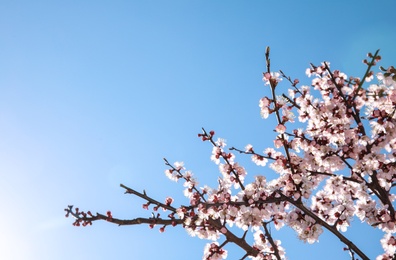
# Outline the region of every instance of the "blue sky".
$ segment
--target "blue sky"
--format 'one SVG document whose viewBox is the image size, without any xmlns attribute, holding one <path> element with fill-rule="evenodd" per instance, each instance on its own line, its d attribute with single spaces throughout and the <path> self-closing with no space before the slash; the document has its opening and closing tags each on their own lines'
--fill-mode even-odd
<svg viewBox="0 0 396 260">
<path fill-rule="evenodd" d="M 384 67 L 395 64 L 396 22 L 394 18 L 395 1 L 103 1 L 0 1 L 0 202 L 2 206 L 0 217 L 0 258 L 17 260 L 96 259 L 201 259 L 205 241 L 190 237 L 182 228 L 169 228 L 162 234 L 145 226 L 119 227 L 100 222 L 89 228 L 73 228 L 71 219 L 64 218 L 63 207 L 73 204 L 82 209 L 101 212 L 112 210 L 114 216 L 125 218 L 148 216 L 150 212 L 141 210 L 141 200 L 123 194 L 120 183 L 141 190 L 161 200 L 170 194 L 183 204 L 182 185 L 168 181 L 164 174 L 163 156 L 171 162 L 183 160 L 202 183 L 215 185 L 218 174 L 217 166 L 210 162 L 211 147 L 196 137 L 202 127 L 213 129 L 232 146 L 243 148 L 248 142 L 261 149 L 272 145 L 272 121 L 260 119 L 258 100 L 269 93 L 260 78 L 265 68 L 264 49 L 271 45 L 272 70 L 281 70 L 306 84 L 310 81 L 303 75 L 310 62 L 317 64 L 328 59 L 332 66 L 350 75 L 361 76 L 365 68 L 361 61 L 367 52 L 380 48 Z M 317 245 L 307 246 L 297 240 L 293 232 L 285 230 L 274 234 L 275 239 L 282 239 L 289 259 L 349 259 L 337 240 L 325 234 Z M 371 258 L 381 252 L 378 240 L 379 235 L 355 221 L 349 237 L 359 239 L 359 244 Z M 271 174 L 269 169 L 248 166 L 249 175 Z M 229 248 L 232 260 L 244 255 L 238 249 Z"/>
</svg>

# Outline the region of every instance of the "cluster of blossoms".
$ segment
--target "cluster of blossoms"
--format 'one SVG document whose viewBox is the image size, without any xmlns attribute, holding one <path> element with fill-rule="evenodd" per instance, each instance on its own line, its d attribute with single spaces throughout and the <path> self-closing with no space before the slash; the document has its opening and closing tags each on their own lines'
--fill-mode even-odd
<svg viewBox="0 0 396 260">
<path fill-rule="evenodd" d="M 261 153 L 256 152 L 251 144 L 242 150 L 235 148 L 226 149 L 226 141 L 220 138 L 216 139 L 214 131 L 200 133 L 199 137 L 213 146 L 211 159 L 218 167 L 221 174 L 217 187 L 200 187 L 192 172 L 185 169 L 184 164 L 180 162 L 172 164 L 165 160 L 167 167 L 166 176 L 173 181 L 184 180 L 184 194 L 189 200 L 189 205 L 183 205 L 176 208 L 172 207 L 173 199 L 168 197 L 163 204 L 146 195 L 125 187 L 129 193 L 139 196 L 148 202 L 142 206 L 147 210 L 152 203 L 154 211 L 160 208 L 170 212 L 167 218 L 161 218 L 159 214 L 148 219 L 132 220 L 126 223 L 111 217 L 105 220 L 119 224 L 134 224 L 146 223 L 152 226 L 162 224 L 161 233 L 169 225 L 182 225 L 191 236 L 212 240 L 205 248 L 203 259 L 223 259 L 228 256 L 224 246 L 232 242 L 247 252 L 241 259 L 286 259 L 286 253 L 279 240 L 275 240 L 268 227 L 273 226 L 277 229 L 289 227 L 296 231 L 299 240 L 310 243 L 318 242 L 325 228 L 344 243 L 354 259 L 355 253 L 362 259 L 369 259 L 364 252 L 344 235 L 354 218 L 383 231 L 384 237 L 380 242 L 385 251 L 376 260 L 396 259 L 396 218 L 394 201 L 396 197 L 391 190 L 396 184 L 396 71 L 394 67 L 383 69 L 375 75 L 379 83 L 372 83 L 375 74 L 370 70 L 381 58 L 377 53 L 369 55 L 370 61 L 364 61 L 368 68 L 362 79 L 351 77 L 337 70 L 331 71 L 328 62 L 307 69 L 306 74 L 313 78 L 310 86 L 298 86 L 299 80 L 292 80 L 282 72 L 271 72 L 269 64 L 269 49 L 266 50 L 267 70 L 263 75 L 263 80 L 271 91 L 271 96 L 260 99 L 259 105 L 262 117 L 275 116 L 278 123 L 274 129 L 277 135 L 274 141 L 274 148 L 267 148 Z M 237 161 L 233 151 L 251 156 L 253 162 L 259 166 L 268 166 L 279 175 L 270 181 L 264 176 L 256 176 L 252 183 L 245 183 L 247 172 Z M 282 79 L 286 79 L 292 85 L 287 95 L 276 95 L 276 89 Z M 89 223 L 102 217 L 77 214 L 78 223 Z M 245 232 L 241 238 L 232 232 L 235 226 Z M 247 243 L 245 237 L 251 231 L 255 243 Z M 291 128 L 297 117 L 300 128 Z M 221 245 L 216 241 L 225 240 Z"/>
<path fill-rule="evenodd" d="M 212 242 L 214 243 L 208 244 L 206 245 L 204 249 L 204 259 L 208 258 L 215 259 L 226 259 L 227 257 L 227 251 L 221 248 L 217 242 Z"/>
</svg>

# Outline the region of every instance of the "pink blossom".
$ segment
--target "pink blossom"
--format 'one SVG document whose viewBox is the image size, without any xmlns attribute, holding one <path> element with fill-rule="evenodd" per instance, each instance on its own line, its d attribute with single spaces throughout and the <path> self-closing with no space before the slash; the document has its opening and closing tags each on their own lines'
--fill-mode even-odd
<svg viewBox="0 0 396 260">
<path fill-rule="evenodd" d="M 274 142 L 275 147 L 278 148 L 282 147 L 283 145 L 283 141 L 280 139 L 275 139 Z"/>
<path fill-rule="evenodd" d="M 279 125 L 275 128 L 276 132 L 277 132 L 281 134 L 282 134 L 286 131 L 286 127 L 282 124 L 277 124 Z"/>
</svg>

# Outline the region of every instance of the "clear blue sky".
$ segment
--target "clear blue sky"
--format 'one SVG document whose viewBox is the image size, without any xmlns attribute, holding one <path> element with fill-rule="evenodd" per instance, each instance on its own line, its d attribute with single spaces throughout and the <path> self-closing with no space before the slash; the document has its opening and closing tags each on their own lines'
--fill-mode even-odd
<svg viewBox="0 0 396 260">
<path fill-rule="evenodd" d="M 190 237 L 182 228 L 169 228 L 162 234 L 145 226 L 119 227 L 101 222 L 87 228 L 76 228 L 64 216 L 63 208 L 71 203 L 83 209 L 102 212 L 112 210 L 114 216 L 127 218 L 150 215 L 141 209 L 142 200 L 124 195 L 119 183 L 141 190 L 161 200 L 170 194 L 183 204 L 182 185 L 168 181 L 164 174 L 163 156 L 171 162 L 182 161 L 194 172 L 202 184 L 215 184 L 218 174 L 217 166 L 210 162 L 211 147 L 196 137 L 201 127 L 213 129 L 231 145 L 241 148 L 250 143 L 261 149 L 272 145 L 272 125 L 259 117 L 258 99 L 268 94 L 261 80 L 261 73 L 265 70 L 264 51 L 266 46 L 271 46 L 272 67 L 309 84 L 304 73 L 310 62 L 317 63 L 326 60 L 349 75 L 361 76 L 365 67 L 360 63 L 366 53 L 380 48 L 384 67 L 396 64 L 396 23 L 394 12 L 396 5 L 394 1 L 17 1 L 2 0 L 0 4 L 0 161 L 0 258 L 8 260 L 121 259 L 201 259 L 205 241 Z M 325 235 L 313 246 L 305 246 L 292 231 L 273 232 L 276 239 L 282 239 L 289 259 L 349 259 L 336 239 Z M 381 251 L 377 233 L 370 234 L 371 228 L 360 229 L 359 221 L 355 221 L 349 238 L 359 238 L 359 244 L 372 259 Z M 248 166 L 249 175 L 269 174 L 270 170 Z M 239 259 L 243 254 L 228 247 L 232 259 Z"/>
</svg>

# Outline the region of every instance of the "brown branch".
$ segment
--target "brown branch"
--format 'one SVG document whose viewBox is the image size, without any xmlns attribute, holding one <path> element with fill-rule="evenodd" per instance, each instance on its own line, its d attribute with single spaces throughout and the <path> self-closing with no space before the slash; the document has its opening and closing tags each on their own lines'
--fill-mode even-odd
<svg viewBox="0 0 396 260">
<path fill-rule="evenodd" d="M 284 94 L 282 94 L 283 99 L 284 98 L 290 103 L 298 109 L 302 109 L 301 108 L 296 102 L 292 100 L 287 96 Z"/>
<path fill-rule="evenodd" d="M 89 211 L 87 212 L 81 211 L 81 213 L 77 207 L 73 212 L 73 207 L 74 206 L 70 205 L 65 209 L 67 218 L 70 215 L 76 219 L 73 225 L 80 226 L 80 222 L 83 226 L 90 225 L 95 221 L 102 220 L 115 224 L 120 225 L 137 225 L 141 224 L 160 225 L 158 224 L 175 226 L 178 225 L 183 224 L 183 220 L 174 218 L 164 219 L 160 218 L 158 214 L 156 218 L 154 215 L 150 218 L 121 219 L 116 218 L 112 217 L 110 210 L 107 215 L 96 213 L 96 215 L 92 215 Z"/>
<path fill-rule="evenodd" d="M 358 254 L 361 258 L 365 260 L 369 260 L 369 259 L 353 242 L 349 240 L 341 233 L 334 227 L 333 227 L 319 217 L 310 210 L 304 206 L 302 202 L 296 201 L 293 200 L 293 199 L 286 196 L 280 192 L 279 191 L 280 196 L 284 198 L 287 201 L 302 211 L 307 215 L 314 219 L 317 223 L 324 227 L 336 236 L 343 243 L 349 248 Z"/>
<path fill-rule="evenodd" d="M 263 158 L 271 160 L 276 160 L 276 159 L 269 156 L 262 155 L 257 153 L 252 150 L 248 152 L 242 150 L 234 147 L 230 147 L 229 150 L 234 150 L 240 153 L 241 154 L 252 155 L 256 155 Z"/>
<path fill-rule="evenodd" d="M 247 201 L 230 201 L 226 202 L 206 203 L 201 203 L 202 206 L 206 209 L 208 209 L 212 207 L 220 207 L 220 208 L 225 205 L 230 206 L 244 206 L 251 207 L 255 206 L 258 207 L 265 204 L 275 203 L 279 203 L 280 202 L 285 201 L 285 199 L 280 197 L 279 198 L 273 197 L 271 197 L 265 200 L 257 200 L 253 202 L 255 203 L 250 203 Z M 181 206 L 188 210 L 194 209 L 198 207 L 196 206 Z"/>
<path fill-rule="evenodd" d="M 97 213 L 95 217 L 94 218 L 96 219 L 91 219 L 92 221 L 99 220 L 104 220 L 108 222 L 116 224 L 120 226 L 125 225 L 135 225 L 144 224 L 163 225 L 174 225 L 172 226 L 183 224 L 183 220 L 181 219 L 172 219 L 152 218 L 144 218 L 126 219 L 122 220 L 122 219 L 113 218 L 109 218 L 103 214 Z"/>
<path fill-rule="evenodd" d="M 262 223 L 264 228 L 265 234 L 274 251 L 274 253 L 275 257 L 279 260 L 281 260 L 281 258 L 280 256 L 278 247 L 275 243 L 270 232 L 269 231 L 267 227 L 268 223 L 264 222 Z"/>
<path fill-rule="evenodd" d="M 137 192 L 137 191 L 126 186 L 122 184 L 119 186 L 125 189 L 126 189 L 126 194 L 132 194 L 137 196 L 149 202 L 151 203 L 149 204 L 154 204 L 165 209 L 169 210 L 173 212 L 176 212 L 176 208 L 175 208 L 171 206 L 160 202 L 151 198 L 152 197 L 147 196 L 145 192 L 143 193 Z"/>
<path fill-rule="evenodd" d="M 388 205 L 388 209 L 390 212 L 391 218 L 394 222 L 396 216 L 395 215 L 395 210 L 391 201 L 389 197 L 389 191 L 387 191 L 382 187 L 380 186 L 379 181 L 377 177 L 377 171 L 373 171 L 372 178 L 373 181 L 367 186 L 375 193 L 380 200 L 383 205 Z"/>
<path fill-rule="evenodd" d="M 380 49 L 378 49 L 373 56 L 371 61 L 368 65 L 367 69 L 364 75 L 362 80 L 361 80 L 359 85 L 356 91 L 356 93 L 352 99 L 352 103 L 354 101 L 361 88 L 362 88 L 365 80 L 367 76 L 368 76 L 373 65 L 375 65 L 375 60 L 379 53 Z"/>
<path fill-rule="evenodd" d="M 272 99 L 275 106 L 274 111 L 275 109 L 275 113 L 278 123 L 278 124 L 282 124 L 282 122 L 281 117 L 279 112 L 279 108 L 277 108 L 277 100 L 275 91 L 276 85 L 277 83 L 270 79 L 269 82 L 272 95 Z M 295 174 L 295 170 L 292 163 L 291 157 L 289 151 L 289 144 L 288 144 L 284 134 L 281 134 L 280 137 L 283 143 L 284 150 L 286 154 L 287 160 L 289 163 L 289 167 L 292 174 Z M 270 49 L 268 48 L 267 47 L 266 54 L 267 72 L 270 73 L 270 64 L 269 53 Z"/>
<path fill-rule="evenodd" d="M 209 218 L 208 222 L 210 223 L 209 224 L 226 237 L 226 241 L 231 242 L 237 245 L 245 251 L 247 255 L 254 256 L 254 257 L 258 255 L 259 251 L 255 249 L 245 241 L 244 237 L 240 238 L 238 237 L 223 225 L 219 219 L 215 220 L 211 218 Z M 221 232 L 221 230 L 225 230 L 225 232 Z"/>
</svg>

